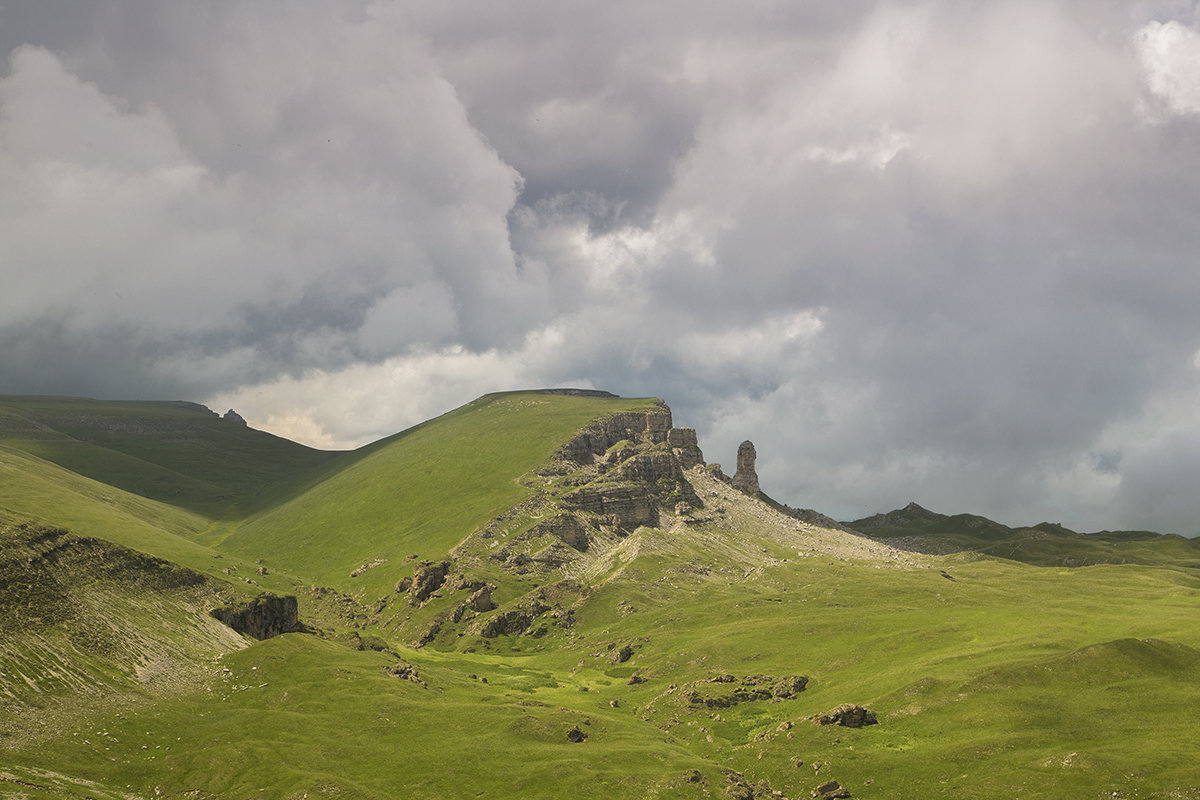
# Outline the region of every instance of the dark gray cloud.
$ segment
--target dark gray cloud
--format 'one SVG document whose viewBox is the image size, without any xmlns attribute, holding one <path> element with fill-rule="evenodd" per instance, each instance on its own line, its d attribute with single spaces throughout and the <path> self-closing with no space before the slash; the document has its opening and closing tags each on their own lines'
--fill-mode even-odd
<svg viewBox="0 0 1200 800">
<path fill-rule="evenodd" d="M 757 441 L 764 487 L 780 499 L 848 518 L 916 500 L 946 511 L 975 510 L 1014 524 L 1053 519 L 1075 527 L 1200 531 L 1200 514 L 1185 480 L 1200 464 L 1199 270 L 1200 19 L 1192 2 L 643 4 L 471 6 L 404 2 L 184 2 L 0 3 L 0 277 L 0 391 L 198 399 L 237 407 L 255 423 L 323 445 L 345 445 L 384 435 L 489 390 L 570 383 L 667 398 L 681 423 L 698 426 L 710 459 L 730 461 L 741 438 Z"/>
</svg>

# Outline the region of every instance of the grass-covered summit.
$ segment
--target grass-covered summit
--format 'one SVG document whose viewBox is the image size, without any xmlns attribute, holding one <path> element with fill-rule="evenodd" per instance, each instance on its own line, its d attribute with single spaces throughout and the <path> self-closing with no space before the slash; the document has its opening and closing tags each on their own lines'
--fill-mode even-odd
<svg viewBox="0 0 1200 800">
<path fill-rule="evenodd" d="M 32 798 L 316 798 L 607 797 L 1106 798 L 1197 797 L 1195 708 L 1200 690 L 1200 579 L 1189 541 L 1129 534 L 1090 538 L 1043 527 L 1014 531 L 978 517 L 950 518 L 914 507 L 844 528 L 734 488 L 659 401 L 574 393 L 521 392 L 492 395 L 354 452 L 323 453 L 272 437 L 188 404 L 105 402 L 57 398 L 0 398 L 0 658 L 0 796 Z M 296 596 L 302 630 L 259 640 L 219 623 L 287 605 Z"/>
</svg>

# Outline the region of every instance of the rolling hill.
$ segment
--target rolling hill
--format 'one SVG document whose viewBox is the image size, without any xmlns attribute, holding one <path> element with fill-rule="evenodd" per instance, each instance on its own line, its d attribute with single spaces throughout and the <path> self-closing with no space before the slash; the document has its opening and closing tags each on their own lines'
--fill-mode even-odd
<svg viewBox="0 0 1200 800">
<path fill-rule="evenodd" d="M 1200 693 L 1200 572 L 1191 541 L 1138 533 L 1077 534 L 1051 526 L 1014 530 L 980 517 L 938 515 L 915 506 L 842 526 L 735 489 L 661 401 L 561 391 L 494 394 L 355 452 L 323 453 L 263 434 L 190 404 L 105 402 L 55 398 L 0 397 L 0 658 L 0 796 L 31 798 L 385 798 L 540 797 L 1199 798 L 1195 709 Z"/>
</svg>

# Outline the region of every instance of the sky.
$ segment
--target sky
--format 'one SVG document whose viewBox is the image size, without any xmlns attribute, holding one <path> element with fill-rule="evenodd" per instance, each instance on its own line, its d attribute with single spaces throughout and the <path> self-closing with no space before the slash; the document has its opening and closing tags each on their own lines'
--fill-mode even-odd
<svg viewBox="0 0 1200 800">
<path fill-rule="evenodd" d="M 354 448 L 494 391 L 571 385 L 666 399 L 678 424 L 696 427 L 707 460 L 733 466 L 738 443 L 753 440 L 763 489 L 778 500 L 847 520 L 916 502 L 943 513 L 976 512 L 1015 526 L 1053 520 L 1078 530 L 1147 529 L 1196 535 L 1200 516 L 1200 8 L 1181 1 L 685 2 L 367 2 L 363 0 L 0 0 L 0 393 L 192 400 L 241 413 L 253 426 L 324 448 Z"/>
</svg>

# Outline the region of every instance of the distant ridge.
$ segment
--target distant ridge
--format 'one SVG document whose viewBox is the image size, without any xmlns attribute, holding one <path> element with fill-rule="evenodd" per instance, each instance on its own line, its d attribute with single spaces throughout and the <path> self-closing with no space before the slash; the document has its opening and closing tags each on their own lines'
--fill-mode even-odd
<svg viewBox="0 0 1200 800">
<path fill-rule="evenodd" d="M 1173 534 L 1161 534 L 1145 531 L 1104 531 L 1097 533 L 1079 533 L 1056 523 L 1044 522 L 1028 527 L 1010 527 L 978 515 L 968 514 L 947 515 L 928 510 L 913 501 L 903 508 L 843 523 L 847 528 L 913 551 L 941 555 L 959 552 L 975 552 L 1041 566 L 1062 566 L 1073 567 L 1100 564 L 1173 564 L 1200 565 L 1200 540 L 1189 539 Z"/>
</svg>

